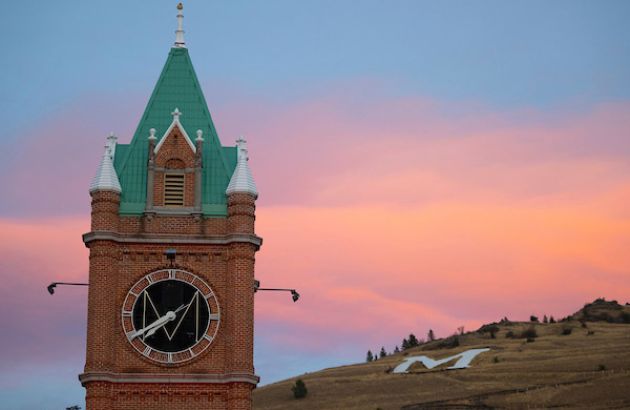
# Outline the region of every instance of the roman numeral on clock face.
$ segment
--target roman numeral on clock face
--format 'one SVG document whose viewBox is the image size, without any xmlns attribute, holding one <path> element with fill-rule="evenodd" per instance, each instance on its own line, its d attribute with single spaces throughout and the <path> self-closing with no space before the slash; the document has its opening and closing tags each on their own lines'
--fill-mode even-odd
<svg viewBox="0 0 630 410">
<path fill-rule="evenodd" d="M 153 360 L 171 363 L 192 358 L 197 355 L 211 344 L 217 331 L 220 318 L 217 301 L 210 287 L 198 277 L 188 272 L 171 269 L 154 272 L 148 275 L 135 286 L 136 292 L 129 292 L 128 298 L 134 298 L 124 306 L 134 305 L 131 309 L 122 311 L 123 322 L 127 323 L 125 332 L 128 339 L 139 352 Z M 192 348 L 203 341 L 204 345 L 201 350 Z M 203 292 L 192 283 L 203 285 Z M 159 354 L 151 355 L 154 351 Z"/>
</svg>

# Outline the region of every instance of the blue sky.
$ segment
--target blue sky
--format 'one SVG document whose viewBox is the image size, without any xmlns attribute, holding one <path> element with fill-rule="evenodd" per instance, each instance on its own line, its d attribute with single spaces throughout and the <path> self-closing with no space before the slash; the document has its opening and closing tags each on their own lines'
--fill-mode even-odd
<svg viewBox="0 0 630 410">
<path fill-rule="evenodd" d="M 391 93 L 416 94 L 443 100 L 470 100 L 503 107 L 524 106 L 551 107 L 568 102 L 581 105 L 630 95 L 630 44 L 627 40 L 630 3 L 623 1 L 524 1 L 516 2 L 494 1 L 471 2 L 451 1 L 274 1 L 192 2 L 186 3 L 186 35 L 199 77 L 208 83 L 216 83 L 248 92 L 295 98 L 322 88 L 343 86 L 344 81 L 357 78 L 381 79 Z M 1 32 L 5 40 L 0 117 L 11 128 L 26 125 L 85 95 L 137 93 L 147 95 L 159 73 L 174 34 L 173 1 L 134 2 L 110 1 L 103 3 L 26 1 L 6 3 Z M 212 89 L 205 89 L 210 105 L 217 104 Z"/>
<path fill-rule="evenodd" d="M 222 141 L 229 145 L 242 130 L 252 137 L 252 163 L 261 191 L 261 218 L 277 222 L 284 214 L 272 206 L 308 205 L 322 199 L 311 193 L 295 199 L 293 184 L 283 193 L 277 182 L 287 172 L 277 160 L 260 158 L 265 152 L 281 154 L 287 140 L 294 137 L 291 154 L 311 146 L 314 158 L 289 161 L 298 177 L 319 176 L 321 163 L 341 175 L 346 171 L 305 141 L 320 137 L 327 153 L 347 141 L 368 141 L 389 140 L 389 128 L 402 135 L 417 130 L 450 136 L 451 128 L 460 133 L 487 121 L 492 132 L 507 130 L 505 141 L 533 135 L 544 157 L 549 146 L 559 154 L 552 159 L 589 155 L 608 144 L 605 160 L 622 163 L 605 175 L 627 176 L 628 133 L 623 121 L 624 107 L 598 111 L 599 107 L 630 103 L 630 1 L 304 1 L 299 0 L 211 1 L 185 1 L 186 42 Z M 174 41 L 176 1 L 113 1 L 101 2 L 4 1 L 0 37 L 5 41 L 0 80 L 0 120 L 5 125 L 0 141 L 0 187 L 10 195 L 0 201 L 0 221 L 20 231 L 20 224 L 44 219 L 48 232 L 61 227 L 73 241 L 68 255 L 59 255 L 60 261 L 80 260 L 49 271 L 70 273 L 72 279 L 80 279 L 87 267 L 87 255 L 80 242 L 82 219 L 90 215 L 86 188 L 100 154 L 104 137 L 113 129 L 126 143 L 136 125 Z M 0 288 L 0 310 L 21 314 L 6 301 L 25 289 L 29 298 L 42 297 L 42 312 L 28 305 L 25 323 L 0 319 L 12 336 L 0 336 L 6 355 L 11 356 L 0 369 L 0 409 L 56 409 L 82 402 L 84 392 L 76 378 L 84 363 L 85 301 L 80 291 L 63 290 L 51 298 L 43 290 L 49 276 L 43 276 L 41 255 L 28 255 L 41 267 L 20 266 L 23 254 L 11 246 L 8 258 L 0 266 L 7 280 Z M 388 351 L 411 329 L 406 325 L 391 333 L 366 327 L 331 342 L 325 328 L 294 330 L 300 326 L 299 308 L 319 301 L 306 287 L 303 301 L 293 306 L 272 295 L 258 295 L 262 307 L 269 307 L 275 316 L 257 308 L 256 367 L 264 383 L 334 365 L 362 361 L 366 350 L 389 342 Z M 261 219 L 268 232 L 260 264 L 268 286 L 318 286 L 309 278 L 292 277 L 294 265 L 282 265 L 293 256 L 277 248 L 283 237 Z M 579 120 L 584 112 L 586 127 L 612 124 L 603 135 L 590 134 L 572 145 L 569 140 L 549 141 L 557 127 L 565 138 L 573 119 Z M 54 334 L 54 347 L 31 335 L 42 316 Z M 589 184 L 589 169 L 578 163 L 565 168 L 580 181 L 560 179 L 560 183 Z M 381 303 L 379 291 L 412 292 L 374 281 L 374 303 Z M 486 160 L 484 151 L 464 146 L 460 160 L 476 156 Z M 366 147 L 366 162 L 385 165 L 387 155 L 370 157 Z M 590 195 L 601 182 L 578 186 Z M 313 338 L 305 343 L 289 338 L 299 333 Z M 589 197 L 581 192 L 570 199 L 586 203 Z M 534 188 L 544 184 L 537 179 L 526 187 L 539 196 Z M 582 292 L 566 296 L 584 303 Z M 487 313 L 492 320 L 503 315 L 504 311 Z M 329 123 L 341 130 L 338 136 L 325 125 Z M 557 299 L 548 295 L 538 305 Z M 322 125 L 322 135 L 310 130 Z M 32 168 L 32 157 L 42 163 Z M 354 280 L 355 291 L 364 281 Z M 259 131 L 270 139 L 260 141 Z M 428 175 L 440 166 L 432 164 Z"/>
</svg>

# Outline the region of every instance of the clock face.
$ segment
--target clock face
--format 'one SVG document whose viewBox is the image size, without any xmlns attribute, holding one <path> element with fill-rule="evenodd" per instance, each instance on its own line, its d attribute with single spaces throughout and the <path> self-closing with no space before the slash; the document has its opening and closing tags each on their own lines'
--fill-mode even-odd
<svg viewBox="0 0 630 410">
<path fill-rule="evenodd" d="M 177 269 L 165 269 L 148 274 L 135 284 L 128 293 L 122 308 L 122 322 L 124 331 L 128 340 L 135 349 L 147 358 L 160 363 L 173 364 L 188 361 L 199 355 L 212 343 L 217 332 L 220 319 L 219 307 L 213 291 L 202 279 L 192 273 Z"/>
</svg>

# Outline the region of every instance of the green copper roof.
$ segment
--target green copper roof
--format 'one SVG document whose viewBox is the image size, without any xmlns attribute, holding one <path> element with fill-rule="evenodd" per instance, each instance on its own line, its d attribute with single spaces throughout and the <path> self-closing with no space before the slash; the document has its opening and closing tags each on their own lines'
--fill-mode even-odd
<svg viewBox="0 0 630 410">
<path fill-rule="evenodd" d="M 118 144 L 114 163 L 122 188 L 120 214 L 138 215 L 144 211 L 146 199 L 146 187 L 148 152 L 148 138 L 150 128 L 155 128 L 157 137 L 161 139 L 173 120 L 171 113 L 177 107 L 181 112 L 180 122 L 191 137 L 200 128 L 203 132 L 203 162 L 202 207 L 204 215 L 213 216 L 222 216 L 227 214 L 225 191 L 236 164 L 236 147 L 222 147 L 219 140 L 203 94 L 186 48 L 172 48 L 131 142 L 128 146 Z"/>
</svg>

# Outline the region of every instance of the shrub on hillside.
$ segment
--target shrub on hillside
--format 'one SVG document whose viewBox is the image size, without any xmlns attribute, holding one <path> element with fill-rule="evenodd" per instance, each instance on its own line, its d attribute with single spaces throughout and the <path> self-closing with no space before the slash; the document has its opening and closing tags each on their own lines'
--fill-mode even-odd
<svg viewBox="0 0 630 410">
<path fill-rule="evenodd" d="M 489 333 L 491 338 L 496 338 L 496 334 L 500 331 L 500 327 L 495 323 L 489 323 L 491 324 L 486 324 L 480 327 L 478 331 L 476 331 L 483 334 L 488 333 Z"/>
<path fill-rule="evenodd" d="M 296 399 L 304 398 L 307 395 L 308 391 L 305 384 L 302 380 L 303 379 L 298 379 L 295 384 L 291 389 Z"/>
<path fill-rule="evenodd" d="M 539 320 L 537 316 L 533 315 L 530 316 L 530 321 L 533 322 L 539 322 Z"/>
<path fill-rule="evenodd" d="M 460 343 L 458 335 L 455 335 L 448 337 L 439 342 L 437 345 L 438 348 L 453 348 L 457 347 L 461 344 Z"/>
<path fill-rule="evenodd" d="M 538 336 L 537 333 L 536 329 L 532 326 L 522 331 L 520 335 L 520 338 L 534 339 L 535 338 Z"/>
<path fill-rule="evenodd" d="M 496 338 L 496 334 L 499 332 L 500 328 L 497 326 L 490 326 L 487 330 L 490 335 L 491 338 L 494 339 Z"/>
<path fill-rule="evenodd" d="M 572 332 L 572 327 L 568 326 L 564 326 L 562 330 L 562 335 L 570 335 Z"/>
<path fill-rule="evenodd" d="M 513 331 L 511 330 L 507 332 L 505 336 L 507 338 L 515 338 L 515 335 Z"/>
</svg>

